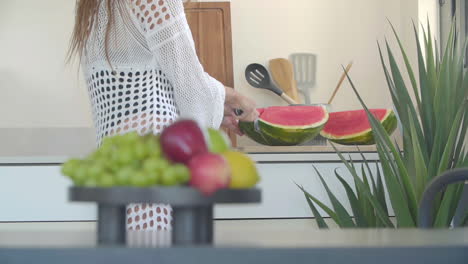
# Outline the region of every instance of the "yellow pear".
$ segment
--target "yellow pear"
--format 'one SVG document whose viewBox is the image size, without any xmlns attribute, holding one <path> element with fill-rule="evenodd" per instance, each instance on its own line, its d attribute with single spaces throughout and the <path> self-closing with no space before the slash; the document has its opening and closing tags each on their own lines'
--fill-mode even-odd
<svg viewBox="0 0 468 264">
<path fill-rule="evenodd" d="M 231 181 L 229 187 L 233 189 L 242 189 L 254 187 L 260 179 L 256 165 L 254 161 L 249 157 L 245 154 L 240 152 L 234 151 L 227 151 L 222 153 L 222 154 L 228 162 L 230 166 L 231 170 Z"/>
</svg>

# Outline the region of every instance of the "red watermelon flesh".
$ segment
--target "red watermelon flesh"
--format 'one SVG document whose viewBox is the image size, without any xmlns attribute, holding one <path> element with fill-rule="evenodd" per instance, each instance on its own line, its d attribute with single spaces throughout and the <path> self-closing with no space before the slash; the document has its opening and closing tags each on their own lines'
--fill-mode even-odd
<svg viewBox="0 0 468 264">
<path fill-rule="evenodd" d="M 357 134 L 372 129 L 370 124 L 366 113 L 364 109 L 360 110 L 356 110 L 339 112 L 329 113 L 329 120 L 325 126 L 323 130 L 324 133 L 329 133 L 336 137 Z M 378 120 L 382 121 L 388 114 L 389 109 L 370 109 L 370 111 Z"/>
<path fill-rule="evenodd" d="M 327 113 L 324 107 L 318 106 L 290 106 L 286 107 L 280 106 L 274 106 L 266 108 L 259 110 L 259 117 L 264 121 L 273 124 L 281 126 L 294 127 L 309 127 L 317 123 L 323 122 L 325 117 Z"/>
</svg>

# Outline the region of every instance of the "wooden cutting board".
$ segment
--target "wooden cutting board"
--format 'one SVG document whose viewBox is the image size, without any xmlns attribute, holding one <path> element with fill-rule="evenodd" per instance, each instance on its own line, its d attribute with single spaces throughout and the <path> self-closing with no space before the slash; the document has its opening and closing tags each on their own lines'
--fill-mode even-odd
<svg viewBox="0 0 468 264">
<path fill-rule="evenodd" d="M 271 74 L 273 79 L 282 90 L 295 101 L 299 104 L 299 99 L 296 80 L 294 74 L 294 69 L 292 63 L 288 59 L 280 58 L 276 58 L 278 59 L 273 59 L 269 61 L 269 66 Z"/>
</svg>

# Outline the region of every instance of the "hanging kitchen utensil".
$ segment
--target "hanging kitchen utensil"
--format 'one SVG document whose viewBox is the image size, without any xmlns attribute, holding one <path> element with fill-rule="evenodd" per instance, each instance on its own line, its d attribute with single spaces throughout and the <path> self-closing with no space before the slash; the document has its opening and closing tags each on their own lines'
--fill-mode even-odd
<svg viewBox="0 0 468 264">
<path fill-rule="evenodd" d="M 273 79 L 284 92 L 294 100 L 297 102 L 299 102 L 297 87 L 296 81 L 294 75 L 294 71 L 292 63 L 288 59 L 280 58 L 276 58 L 278 59 L 273 59 L 269 61 L 269 68 Z"/>
<path fill-rule="evenodd" d="M 245 77 L 248 83 L 252 86 L 256 88 L 266 89 L 271 91 L 280 96 L 284 100 L 290 104 L 298 104 L 294 100 L 276 86 L 272 81 L 269 73 L 267 69 L 262 65 L 255 63 L 248 65 L 245 71 Z"/>
<path fill-rule="evenodd" d="M 326 107 L 327 107 L 327 111 L 330 111 L 331 107 L 331 104 L 337 92 L 341 86 L 345 78 L 347 73 L 348 73 L 352 66 L 353 62 L 351 61 L 347 66 L 344 73 L 342 75 L 332 95 L 327 104 L 321 104 Z M 327 139 L 323 137 L 320 135 L 319 135 L 309 142 L 308 142 L 304 145 L 327 145 Z"/>
<path fill-rule="evenodd" d="M 315 54 L 307 53 L 294 53 L 289 56 L 289 58 L 293 65 L 294 69 L 294 74 L 299 92 L 303 94 L 305 103 L 309 104 L 311 103 L 310 96 L 310 89 L 315 86 L 316 78 L 316 61 L 317 59 Z"/>
<path fill-rule="evenodd" d="M 345 78 L 347 73 L 348 73 L 352 66 L 353 62 L 351 61 L 347 66 L 340 79 L 333 93 L 328 102 L 329 106 L 330 105 L 336 95 L 338 91 L 341 86 L 341 85 Z"/>
</svg>

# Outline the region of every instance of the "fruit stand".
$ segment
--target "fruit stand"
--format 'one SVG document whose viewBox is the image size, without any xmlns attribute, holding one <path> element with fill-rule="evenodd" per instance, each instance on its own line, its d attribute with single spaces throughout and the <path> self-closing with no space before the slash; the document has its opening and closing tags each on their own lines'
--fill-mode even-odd
<svg viewBox="0 0 468 264">
<path fill-rule="evenodd" d="M 143 203 L 169 205 L 173 208 L 172 245 L 209 245 L 213 243 L 213 208 L 215 204 L 238 203 L 257 203 L 261 201 L 261 192 L 255 186 L 260 179 L 254 162 L 247 155 L 232 150 L 227 137 L 223 132 L 208 128 L 202 128 L 194 120 L 179 120 L 168 127 L 159 135 L 148 134 L 140 135 L 134 132 L 104 138 L 102 146 L 83 159 L 70 159 L 62 167 L 63 174 L 70 178 L 74 184 L 69 190 L 69 200 L 76 202 L 92 202 L 97 204 L 98 215 L 97 244 L 108 246 L 127 246 L 127 205 Z"/>
<path fill-rule="evenodd" d="M 71 201 L 94 202 L 98 203 L 98 215 L 97 244 L 102 245 L 125 246 L 126 242 L 126 222 L 125 224 L 126 205 L 132 203 L 160 203 L 171 204 L 173 211 L 173 219 L 172 246 L 193 245 L 209 245 L 213 243 L 213 206 L 218 203 L 255 203 L 261 201 L 261 191 L 255 188 L 240 190 L 233 190 L 227 189 L 221 190 L 209 196 L 205 196 L 195 189 L 188 187 L 170 187 L 138 188 L 130 187 L 96 188 L 71 187 L 69 191 Z"/>
</svg>

